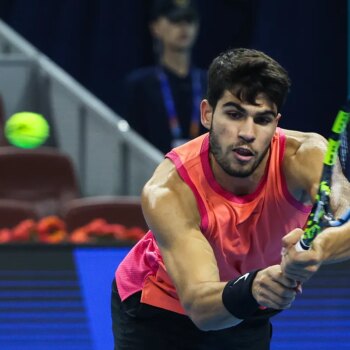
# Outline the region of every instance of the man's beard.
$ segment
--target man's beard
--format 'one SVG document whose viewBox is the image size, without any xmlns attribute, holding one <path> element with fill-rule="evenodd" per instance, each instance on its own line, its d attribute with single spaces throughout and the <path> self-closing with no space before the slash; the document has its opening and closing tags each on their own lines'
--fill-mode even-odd
<svg viewBox="0 0 350 350">
<path fill-rule="evenodd" d="M 233 166 L 230 161 L 230 155 L 233 151 L 232 150 L 233 147 L 229 147 L 226 151 L 222 151 L 218 138 L 217 134 L 213 131 L 213 127 L 211 127 L 209 134 L 210 150 L 219 166 L 229 175 L 234 177 L 243 178 L 249 177 L 255 171 L 262 161 L 267 153 L 269 149 L 269 144 L 266 148 L 255 160 L 252 164 L 246 167 Z M 238 146 L 246 145 L 250 143 L 243 143 Z"/>
</svg>

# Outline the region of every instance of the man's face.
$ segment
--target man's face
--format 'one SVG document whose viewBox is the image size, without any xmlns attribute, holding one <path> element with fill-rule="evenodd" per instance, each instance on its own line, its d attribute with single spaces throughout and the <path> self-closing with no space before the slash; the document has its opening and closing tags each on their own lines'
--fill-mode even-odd
<svg viewBox="0 0 350 350">
<path fill-rule="evenodd" d="M 256 106 L 243 101 L 227 90 L 219 101 L 215 109 L 212 113 L 210 129 L 210 141 L 211 151 L 217 164 L 227 174 L 231 176 L 243 178 L 248 177 L 253 174 L 267 154 L 271 140 L 275 132 L 280 116 L 277 112 L 277 107 L 263 94 L 259 94 L 256 99 Z"/>
<path fill-rule="evenodd" d="M 198 30 L 198 26 L 197 22 L 185 22 L 187 21 L 173 22 L 165 17 L 162 17 L 155 21 L 151 27 L 153 35 L 155 35 L 157 39 L 161 41 L 163 46 L 172 50 L 179 51 L 191 49 L 195 41 L 197 34 Z"/>
</svg>

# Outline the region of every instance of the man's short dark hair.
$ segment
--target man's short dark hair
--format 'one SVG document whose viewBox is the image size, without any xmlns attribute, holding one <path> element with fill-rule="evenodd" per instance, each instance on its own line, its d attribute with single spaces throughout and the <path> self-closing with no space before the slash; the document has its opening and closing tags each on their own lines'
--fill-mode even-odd
<svg viewBox="0 0 350 350">
<path fill-rule="evenodd" d="M 199 14 L 196 7 L 194 0 L 154 0 L 153 5 L 151 11 L 151 21 L 158 19 L 160 17 L 164 17 L 168 19 L 173 22 L 178 22 L 185 21 L 190 23 L 194 22 L 198 22 L 199 18 Z"/>
<path fill-rule="evenodd" d="M 239 48 L 237 49 L 231 49 L 224 52 L 214 59 L 209 68 L 208 75 L 208 83 L 207 98 L 211 106 L 215 109 L 218 101 L 223 95 L 226 90 L 231 91 L 235 90 L 235 95 L 241 100 L 255 105 L 256 98 L 259 93 L 264 93 L 277 107 L 279 111 L 284 103 L 290 87 L 290 81 L 287 71 L 278 63 L 270 57 L 259 50 Z"/>
</svg>

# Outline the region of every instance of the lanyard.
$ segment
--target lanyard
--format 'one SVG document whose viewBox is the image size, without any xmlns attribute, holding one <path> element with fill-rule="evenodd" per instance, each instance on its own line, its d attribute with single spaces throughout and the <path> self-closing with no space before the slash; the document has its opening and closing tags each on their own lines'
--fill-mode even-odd
<svg viewBox="0 0 350 350">
<path fill-rule="evenodd" d="M 173 98 L 171 91 L 169 82 L 168 78 L 162 68 L 159 68 L 158 72 L 158 76 L 165 106 L 167 112 L 169 123 L 171 133 L 174 140 L 183 138 L 183 133 L 178 119 Z M 192 87 L 192 113 L 189 134 L 191 138 L 198 136 L 199 132 L 199 119 L 200 113 L 199 108 L 202 96 L 201 97 L 202 93 L 200 77 L 200 69 L 191 69 Z"/>
</svg>

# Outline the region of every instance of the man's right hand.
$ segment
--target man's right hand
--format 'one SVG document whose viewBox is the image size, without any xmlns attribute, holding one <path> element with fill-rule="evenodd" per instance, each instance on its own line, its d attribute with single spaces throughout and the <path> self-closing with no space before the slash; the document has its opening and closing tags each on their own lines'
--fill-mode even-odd
<svg viewBox="0 0 350 350">
<path fill-rule="evenodd" d="M 291 308 L 290 307 L 296 297 L 297 291 L 298 283 L 284 276 L 280 265 L 274 265 L 262 270 L 258 272 L 253 282 L 252 289 L 252 293 L 258 304 L 264 307 L 280 310 Z"/>
</svg>

